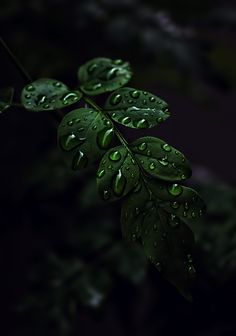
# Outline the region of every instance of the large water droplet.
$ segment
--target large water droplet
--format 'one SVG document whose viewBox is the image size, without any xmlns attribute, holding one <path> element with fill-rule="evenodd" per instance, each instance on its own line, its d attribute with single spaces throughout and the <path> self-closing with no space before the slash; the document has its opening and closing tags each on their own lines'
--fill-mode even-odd
<svg viewBox="0 0 236 336">
<path fill-rule="evenodd" d="M 61 146 L 64 150 L 69 151 L 76 147 L 84 141 L 79 141 L 79 138 L 76 137 L 74 133 L 70 133 L 72 134 L 65 135 L 60 138 L 60 144 Z"/>
<path fill-rule="evenodd" d="M 108 200 L 110 197 L 110 192 L 108 190 L 104 190 L 103 193 L 103 198 L 104 200 Z"/>
<path fill-rule="evenodd" d="M 153 170 L 157 167 L 156 166 L 154 162 L 151 162 L 149 165 L 149 169 L 152 170 Z"/>
<path fill-rule="evenodd" d="M 140 91 L 136 90 L 132 91 L 131 90 L 130 94 L 132 98 L 138 98 L 140 95 Z"/>
<path fill-rule="evenodd" d="M 35 91 L 35 87 L 32 85 L 28 85 L 27 87 L 26 85 L 26 90 L 30 92 L 31 92 Z"/>
<path fill-rule="evenodd" d="M 112 151 L 109 155 L 110 160 L 115 161 L 119 161 L 121 158 L 121 153 L 120 152 L 116 150 L 117 151 Z"/>
<path fill-rule="evenodd" d="M 72 92 L 71 92 L 67 94 L 62 98 L 62 100 L 64 105 L 66 105 L 73 101 L 79 100 L 78 99 L 78 97 L 76 93 Z"/>
<path fill-rule="evenodd" d="M 154 98 L 153 96 L 149 98 L 150 102 L 155 102 L 156 101 L 155 96 Z"/>
<path fill-rule="evenodd" d="M 182 185 L 181 187 L 179 184 L 173 184 L 168 187 L 168 191 L 171 195 L 175 196 L 179 196 L 183 191 Z"/>
<path fill-rule="evenodd" d="M 125 117 L 122 119 L 122 123 L 126 125 L 127 124 L 131 122 L 131 118 L 129 117 Z"/>
<path fill-rule="evenodd" d="M 165 157 L 159 160 L 158 161 L 161 165 L 166 166 L 168 165 L 167 157 Z"/>
<path fill-rule="evenodd" d="M 163 150 L 167 152 L 171 152 L 171 146 L 166 143 L 167 144 L 163 144 L 162 146 Z"/>
<path fill-rule="evenodd" d="M 133 123 L 135 127 L 140 128 L 147 128 L 149 125 L 146 119 L 142 118 L 144 119 L 137 120 L 136 119 Z"/>
<path fill-rule="evenodd" d="M 82 151 L 78 151 L 75 156 L 72 163 L 72 168 L 73 170 L 77 170 L 83 168 L 87 165 L 88 160 L 86 156 Z"/>
<path fill-rule="evenodd" d="M 53 85 L 58 88 L 62 87 L 62 83 L 58 82 L 54 82 Z"/>
<path fill-rule="evenodd" d="M 142 151 L 146 150 L 147 146 L 148 145 L 144 142 L 142 143 L 138 146 L 138 149 Z"/>
<path fill-rule="evenodd" d="M 110 104 L 112 105 L 116 105 L 120 103 L 122 99 L 122 96 L 119 94 L 115 94 L 117 95 L 113 95 L 110 100 Z"/>
<path fill-rule="evenodd" d="M 122 173 L 120 169 L 119 169 L 118 173 L 113 179 L 112 183 L 112 187 L 114 192 L 117 196 L 121 196 L 123 194 L 126 184 L 126 179 Z"/>
<path fill-rule="evenodd" d="M 113 137 L 114 131 L 112 128 L 106 129 L 108 128 L 101 130 L 97 135 L 97 142 L 100 148 L 104 149 L 108 148 L 110 144 Z"/>
<path fill-rule="evenodd" d="M 101 178 L 105 175 L 105 171 L 103 168 L 101 171 L 100 169 L 97 173 L 97 177 L 99 178 Z"/>
</svg>

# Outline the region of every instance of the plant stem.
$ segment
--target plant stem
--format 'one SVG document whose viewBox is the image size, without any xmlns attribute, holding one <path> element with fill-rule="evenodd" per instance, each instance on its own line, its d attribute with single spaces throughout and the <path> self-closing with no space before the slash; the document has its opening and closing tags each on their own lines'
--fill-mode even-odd
<svg viewBox="0 0 236 336">
<path fill-rule="evenodd" d="M 13 53 L 8 46 L 4 40 L 0 37 L 0 43 L 12 62 L 21 74 L 24 80 L 28 83 L 32 82 L 33 81 L 31 77 L 22 65 L 18 59 Z"/>
<path fill-rule="evenodd" d="M 151 196 L 152 192 L 149 187 L 148 184 L 148 183 L 145 177 L 145 174 L 141 165 L 140 166 L 140 162 L 137 160 L 129 146 L 129 144 L 120 132 L 114 124 L 114 130 L 117 137 L 121 143 L 126 149 L 138 166 L 140 170 L 143 181 L 146 188 L 150 196 Z M 87 103 L 99 112 L 104 115 L 113 123 L 113 121 L 110 117 L 110 116 L 105 113 L 104 112 L 94 101 L 85 95 L 84 94 L 83 98 L 86 103 Z"/>
</svg>

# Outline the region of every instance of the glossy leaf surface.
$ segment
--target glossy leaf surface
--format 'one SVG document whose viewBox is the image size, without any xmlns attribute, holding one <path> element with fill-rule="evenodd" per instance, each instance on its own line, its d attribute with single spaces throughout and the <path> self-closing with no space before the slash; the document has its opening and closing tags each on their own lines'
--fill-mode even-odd
<svg viewBox="0 0 236 336">
<path fill-rule="evenodd" d="M 109 146 L 112 140 L 114 132 L 112 123 L 109 120 L 96 110 L 87 108 L 82 108 L 71 111 L 64 117 L 58 129 L 58 141 L 62 150 L 71 153 L 72 167 L 75 170 L 83 168 L 100 158 L 104 152 Z"/>
<path fill-rule="evenodd" d="M 39 79 L 23 88 L 21 96 L 21 101 L 24 107 L 29 110 L 37 112 L 37 111 L 52 110 L 59 109 L 70 105 L 75 103 L 79 101 L 82 96 L 82 93 L 78 91 L 71 91 L 66 85 L 59 81 L 52 79 L 43 78 Z"/>
<path fill-rule="evenodd" d="M 0 113 L 1 113 L 5 110 L 10 107 L 12 102 L 14 90 L 12 87 L 8 87 L 6 88 L 2 88 L 0 91 Z"/>
<path fill-rule="evenodd" d="M 118 146 L 109 150 L 103 157 L 100 163 L 99 168 L 97 174 L 97 183 L 99 192 L 101 196 L 104 200 L 112 200 L 123 197 L 125 195 L 132 189 L 134 188 L 138 181 L 139 177 L 139 168 L 127 150 L 124 146 Z"/>
<path fill-rule="evenodd" d="M 149 174 L 162 180 L 171 181 L 185 180 L 191 176 L 191 170 L 189 162 L 186 159 L 183 154 L 168 144 L 164 141 L 158 138 L 152 137 L 144 137 L 137 140 L 131 144 L 131 149 L 140 163 L 144 170 Z"/>
<path fill-rule="evenodd" d="M 112 93 L 108 98 L 105 105 L 105 110 L 110 114 L 111 118 L 117 122 L 122 124 L 128 127 L 135 128 L 150 128 L 160 124 L 167 119 L 170 115 L 168 108 L 168 104 L 166 102 L 152 94 L 145 91 L 137 90 L 132 88 L 124 87 Z"/>
<path fill-rule="evenodd" d="M 95 58 L 86 63 L 79 68 L 78 75 L 80 82 L 82 83 L 81 88 L 82 91 L 89 95 L 96 95 L 115 90 L 128 83 L 131 78 L 132 74 L 129 63 L 118 59 L 116 60 L 112 60 L 108 58 Z"/>
</svg>

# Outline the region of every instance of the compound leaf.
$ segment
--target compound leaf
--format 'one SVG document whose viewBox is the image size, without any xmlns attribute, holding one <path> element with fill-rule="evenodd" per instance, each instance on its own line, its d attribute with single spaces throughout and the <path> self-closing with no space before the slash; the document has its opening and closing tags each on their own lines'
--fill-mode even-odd
<svg viewBox="0 0 236 336">
<path fill-rule="evenodd" d="M 167 119 L 170 115 L 168 109 L 168 105 L 166 102 L 150 93 L 143 91 L 127 87 L 124 87 L 113 92 L 108 98 L 105 105 L 105 109 L 110 115 L 113 120 L 128 127 L 135 128 L 150 128 L 160 124 Z"/>
<path fill-rule="evenodd" d="M 0 91 L 0 113 L 1 113 L 5 110 L 11 106 L 13 97 L 14 89 L 11 87 L 5 87 L 7 88 L 2 88 Z"/>
<path fill-rule="evenodd" d="M 162 180 L 171 181 L 175 181 L 187 179 L 191 176 L 191 168 L 189 163 L 186 159 L 183 154 L 162 140 L 158 138 L 152 137 L 144 137 L 139 139 L 132 143 L 130 148 L 135 155 L 138 160 L 145 171 L 152 176 L 158 178 Z"/>
<path fill-rule="evenodd" d="M 99 112 L 91 108 L 81 108 L 72 111 L 65 116 L 59 126 L 58 131 L 58 141 L 61 149 L 71 154 L 72 160 L 72 167 L 74 170 L 78 170 L 99 159 L 107 148 L 108 149 L 113 137 L 114 133 L 112 122 L 109 120 Z"/>
<path fill-rule="evenodd" d="M 24 107 L 29 110 L 37 112 L 37 111 L 52 110 L 63 108 L 75 103 L 79 101 L 82 97 L 82 93 L 78 91 L 71 91 L 66 85 L 59 81 L 52 79 L 45 78 L 41 78 L 26 86 L 23 90 L 21 96 L 21 101 Z"/>
<path fill-rule="evenodd" d="M 112 60 L 108 58 L 96 58 L 89 61 L 79 68 L 78 75 L 79 79 L 82 83 L 81 90 L 87 94 L 92 96 L 115 90 L 126 84 L 131 78 L 132 74 L 129 63 L 121 60 Z"/>
<path fill-rule="evenodd" d="M 139 176 L 139 167 L 133 159 L 131 155 L 124 146 L 117 146 L 107 151 L 101 160 L 97 174 L 97 183 L 99 192 L 101 196 L 104 200 L 112 200 L 123 197 L 125 195 L 132 189 L 135 187 L 138 182 Z"/>
</svg>

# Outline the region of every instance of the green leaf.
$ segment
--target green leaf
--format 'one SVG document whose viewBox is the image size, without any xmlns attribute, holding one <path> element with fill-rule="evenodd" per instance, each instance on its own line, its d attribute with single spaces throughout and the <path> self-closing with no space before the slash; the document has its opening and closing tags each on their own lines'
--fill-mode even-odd
<svg viewBox="0 0 236 336">
<path fill-rule="evenodd" d="M 162 140 L 154 137 L 144 137 L 137 140 L 131 144 L 130 148 L 135 155 L 138 160 L 139 160 L 140 164 L 147 173 L 162 180 L 171 181 L 185 180 L 191 176 L 191 168 L 189 163 L 186 159 L 183 154 Z"/>
<path fill-rule="evenodd" d="M 118 146 L 109 150 L 103 157 L 100 163 L 99 168 L 97 174 L 97 180 L 98 190 L 101 196 L 105 200 L 112 200 L 123 197 L 125 195 L 131 190 L 133 189 L 138 182 L 139 176 L 139 167 L 133 159 L 130 154 L 124 146 Z"/>
<path fill-rule="evenodd" d="M 6 88 L 2 88 L 0 91 L 0 113 L 1 113 L 5 110 L 10 107 L 12 102 L 14 90 L 12 87 L 8 87 Z"/>
<path fill-rule="evenodd" d="M 142 236 L 141 237 L 143 246 L 147 256 L 150 260 L 169 282 L 173 285 L 189 300 L 191 300 L 190 288 L 191 280 L 195 277 L 196 272 L 192 262 L 192 255 L 194 243 L 193 233 L 185 223 L 179 220 L 179 225 L 173 227 L 171 224 L 169 215 L 162 209 L 156 206 L 155 202 L 153 202 L 153 207 L 146 215 L 143 220 Z"/>
<path fill-rule="evenodd" d="M 173 184 L 155 180 L 150 180 L 150 188 L 155 196 L 160 202 L 160 206 L 164 209 L 171 214 L 172 225 L 178 225 L 178 220 L 176 216 L 180 217 L 182 220 L 191 219 L 197 219 L 203 215 L 205 211 L 205 206 L 204 202 L 196 191 L 188 187 L 182 186 L 175 183 Z"/>
<path fill-rule="evenodd" d="M 132 75 L 129 63 L 121 60 L 112 60 L 108 58 L 94 58 L 83 65 L 79 68 L 78 75 L 79 79 L 82 83 L 81 88 L 82 91 L 89 95 L 96 95 L 115 90 L 128 83 Z"/>
<path fill-rule="evenodd" d="M 72 169 L 77 170 L 81 169 L 87 166 L 88 164 L 98 160 L 109 146 L 112 140 L 114 132 L 112 122 L 110 121 L 98 111 L 90 108 L 81 108 L 72 111 L 65 116 L 59 126 L 58 131 L 58 141 L 61 149 L 69 153 L 72 161 Z"/>
<path fill-rule="evenodd" d="M 150 128 L 160 124 L 167 119 L 170 115 L 168 109 L 168 105 L 166 102 L 150 93 L 143 91 L 127 87 L 124 87 L 112 93 L 108 98 L 105 105 L 105 110 L 110 114 L 112 119 L 119 123 L 132 128 Z"/>
<path fill-rule="evenodd" d="M 169 282 L 173 284 L 189 300 L 191 296 L 189 292 L 191 280 L 195 275 L 195 270 L 192 261 L 192 253 L 194 241 L 193 234 L 186 224 L 176 216 L 173 222 L 173 216 L 162 207 L 163 203 L 157 198 L 155 192 L 156 186 L 149 181 L 149 187 L 141 183 L 133 193 L 128 195 L 122 207 L 121 219 L 123 235 L 127 240 L 132 241 L 140 238 L 147 256 L 150 260 Z"/>
<path fill-rule="evenodd" d="M 24 107 L 29 110 L 37 112 L 37 111 L 52 110 L 59 109 L 70 105 L 78 102 L 82 98 L 82 93 L 78 91 L 71 91 L 66 85 L 59 81 L 53 79 L 41 78 L 26 86 L 23 90 L 21 96 L 21 100 Z"/>
<path fill-rule="evenodd" d="M 124 202 L 123 201 L 121 212 L 121 225 L 123 237 L 128 241 L 135 241 L 141 236 L 142 222 L 147 210 L 148 210 L 149 203 L 146 201 L 148 197 L 147 191 L 142 183 L 139 183 L 136 187 L 131 194 L 129 194 Z"/>
</svg>

